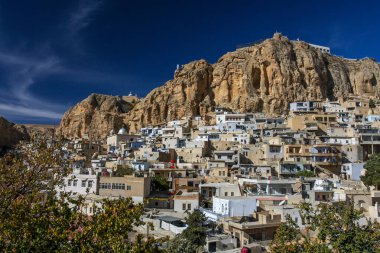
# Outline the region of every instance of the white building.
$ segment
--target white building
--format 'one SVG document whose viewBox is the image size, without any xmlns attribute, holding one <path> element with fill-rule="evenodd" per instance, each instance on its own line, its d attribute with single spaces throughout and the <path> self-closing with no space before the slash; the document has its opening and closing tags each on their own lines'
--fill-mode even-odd
<svg viewBox="0 0 380 253">
<path fill-rule="evenodd" d="M 365 122 L 363 123 L 371 122 L 369 123 L 380 121 L 380 115 L 378 114 L 374 115 L 369 115 L 365 116 L 363 121 Z"/>
<path fill-rule="evenodd" d="M 121 143 L 126 143 L 137 142 L 140 137 L 141 136 L 137 135 L 128 134 L 126 129 L 125 128 L 121 128 L 116 135 L 113 131 L 111 131 L 109 136 L 108 136 L 106 141 L 107 145 L 107 149 L 108 151 L 113 153 L 118 148 Z"/>
<path fill-rule="evenodd" d="M 226 112 L 222 114 L 217 114 L 216 117 L 216 122 L 217 124 L 222 123 L 229 123 L 234 122 L 241 123 L 245 122 L 246 116 L 246 114 L 240 114 L 226 113 Z"/>
<path fill-rule="evenodd" d="M 315 45 L 317 44 L 311 44 L 309 43 L 310 46 L 324 53 L 329 53 L 330 55 L 330 48 L 325 46 Z"/>
<path fill-rule="evenodd" d="M 346 175 L 346 179 L 351 180 L 360 181 L 360 177 L 362 174 L 363 169 L 364 171 L 364 167 L 365 163 L 345 163 L 343 164 L 342 165 L 342 173 Z"/>
<path fill-rule="evenodd" d="M 323 143 L 333 144 L 350 145 L 358 145 L 359 143 L 359 139 L 358 137 L 340 136 L 327 136 L 320 139 L 324 142 Z"/>
<path fill-rule="evenodd" d="M 95 171 L 91 168 L 87 168 L 83 169 L 74 169 L 73 173 L 64 178 L 64 185 L 60 187 L 57 191 L 70 192 L 74 194 L 86 195 L 89 194 L 97 194 L 98 190 L 97 186 L 98 184 L 98 177 Z"/>
<path fill-rule="evenodd" d="M 199 207 L 199 193 L 197 192 L 195 193 L 184 193 L 181 195 L 175 195 L 173 199 L 174 203 L 174 211 L 176 212 L 183 213 L 187 211 L 192 212 L 196 209 L 200 208 Z"/>
<path fill-rule="evenodd" d="M 219 215 L 224 216 L 232 217 L 239 216 L 246 216 L 250 215 L 257 210 L 256 199 L 255 197 L 248 197 L 242 196 L 240 197 L 213 197 L 213 212 Z"/>
<path fill-rule="evenodd" d="M 145 171 L 149 171 L 150 163 L 144 160 L 136 160 L 132 161 L 132 167 L 134 171 L 141 171 L 139 172 Z"/>
<path fill-rule="evenodd" d="M 210 199 L 214 196 L 218 197 L 227 196 L 241 196 L 240 188 L 237 184 L 225 183 L 208 183 L 206 184 L 201 184 L 199 185 L 200 193 L 203 199 Z"/>
<path fill-rule="evenodd" d="M 307 101 L 303 102 L 294 102 L 290 103 L 290 111 L 312 111 L 316 109 L 317 109 L 317 107 L 318 103 L 314 101 Z"/>
</svg>

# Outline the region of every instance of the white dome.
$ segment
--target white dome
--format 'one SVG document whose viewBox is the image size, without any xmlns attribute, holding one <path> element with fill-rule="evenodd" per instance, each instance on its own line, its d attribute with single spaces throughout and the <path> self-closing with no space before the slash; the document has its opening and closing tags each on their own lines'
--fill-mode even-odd
<svg viewBox="0 0 380 253">
<path fill-rule="evenodd" d="M 127 131 L 123 126 L 118 132 L 118 134 L 126 134 L 127 132 Z"/>
</svg>

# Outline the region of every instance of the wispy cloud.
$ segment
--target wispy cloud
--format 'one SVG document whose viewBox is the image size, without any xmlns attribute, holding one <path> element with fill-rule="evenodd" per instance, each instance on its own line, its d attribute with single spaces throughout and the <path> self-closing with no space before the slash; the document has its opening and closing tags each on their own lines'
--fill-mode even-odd
<svg viewBox="0 0 380 253">
<path fill-rule="evenodd" d="M 17 105 L 1 104 L 0 102 L 0 112 L 5 112 L 9 115 L 16 116 L 22 116 L 43 118 L 52 119 L 60 119 L 63 115 L 60 113 L 48 110 L 33 108 Z"/>
<path fill-rule="evenodd" d="M 63 107 L 43 100 L 34 96 L 29 90 L 30 86 L 34 84 L 36 79 L 48 75 L 52 73 L 56 73 L 62 70 L 59 60 L 52 56 L 50 56 L 41 59 L 27 58 L 20 55 L 0 52 L 0 66 L 7 70 L 8 75 L 5 79 L 5 86 L 8 87 L 6 92 L 2 92 L 0 104 L 0 114 L 24 115 L 55 119 L 62 115 L 62 111 Z"/>
<path fill-rule="evenodd" d="M 65 110 L 67 110 L 66 106 L 43 99 L 31 91 L 37 91 L 33 86 L 43 79 L 57 74 L 63 77 L 75 79 L 79 77 L 81 71 L 77 69 L 73 70 L 64 66 L 62 59 L 45 45 L 50 45 L 52 38 L 48 38 L 37 48 L 28 48 L 21 50 L 15 49 L 14 45 L 7 45 L 0 43 L 0 68 L 5 73 L 2 77 L 4 83 L 0 83 L 0 115 L 11 116 L 18 118 L 26 117 L 31 118 L 43 118 L 55 120 L 60 118 Z M 82 46 L 79 46 L 81 31 L 87 27 L 93 20 L 93 14 L 99 8 L 102 3 L 100 0 L 81 0 L 77 6 L 68 14 L 67 19 L 62 21 L 65 25 L 66 32 L 62 38 L 70 41 L 69 45 L 75 44 L 75 47 L 68 49 L 76 53 L 82 53 Z"/>
<path fill-rule="evenodd" d="M 69 28 L 71 32 L 76 33 L 85 28 L 90 24 L 92 20 L 91 15 L 92 14 L 99 8 L 102 2 L 101 1 L 89 0 L 84 0 L 80 1 L 79 6 L 73 13 L 71 13 L 68 24 Z"/>
</svg>

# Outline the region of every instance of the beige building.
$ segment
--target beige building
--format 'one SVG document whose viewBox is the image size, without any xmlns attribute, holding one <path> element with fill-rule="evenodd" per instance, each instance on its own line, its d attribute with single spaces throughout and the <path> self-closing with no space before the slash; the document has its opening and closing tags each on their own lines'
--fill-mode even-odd
<svg viewBox="0 0 380 253">
<path fill-rule="evenodd" d="M 141 136 L 137 135 L 128 134 L 126 129 L 125 128 L 121 128 L 117 134 L 115 134 L 111 133 L 110 136 L 107 137 L 107 148 L 109 152 L 112 147 L 116 147 L 123 143 L 124 144 L 126 144 L 132 142 L 137 142 L 138 138 Z"/>
<path fill-rule="evenodd" d="M 181 213 L 183 213 L 187 211 L 191 212 L 199 208 L 199 193 L 197 192 L 194 192 L 190 193 L 184 193 L 181 195 L 175 195 L 173 199 L 174 205 L 174 211 Z"/>
<path fill-rule="evenodd" d="M 151 178 L 147 177 L 123 176 L 125 177 L 108 177 L 102 176 L 99 180 L 99 195 L 103 196 L 120 197 L 131 197 L 135 202 L 142 203 L 144 199 L 149 196 L 150 190 Z"/>
<path fill-rule="evenodd" d="M 225 232 L 237 238 L 237 246 L 240 247 L 251 243 L 257 241 L 271 240 L 274 238 L 275 232 L 281 223 L 281 215 L 272 212 L 265 211 L 261 212 L 254 212 L 251 221 L 245 221 L 243 222 L 235 219 L 229 218 L 225 219 L 223 223 L 223 227 Z"/>
</svg>

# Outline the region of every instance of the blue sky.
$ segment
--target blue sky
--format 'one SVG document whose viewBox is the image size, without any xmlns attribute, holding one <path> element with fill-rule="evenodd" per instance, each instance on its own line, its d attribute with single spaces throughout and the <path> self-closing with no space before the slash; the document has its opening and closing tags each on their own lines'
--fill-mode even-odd
<svg viewBox="0 0 380 253">
<path fill-rule="evenodd" d="M 334 54 L 352 58 L 373 57 L 380 60 L 380 21 L 379 14 L 380 4 L 375 1 L 295 1 L 248 1 L 243 0 L 227 1 L 179 1 L 173 1 L 71 0 L 33 0 L 0 0 L 0 114 L 13 122 L 22 123 L 58 123 L 63 113 L 72 106 L 93 92 L 115 95 L 126 95 L 131 91 L 143 97 L 152 89 L 171 79 L 176 65 L 203 58 L 212 63 L 226 52 L 235 50 L 236 45 L 270 37 L 278 30 L 291 39 L 301 39 L 312 43 L 330 46 Z"/>
</svg>

